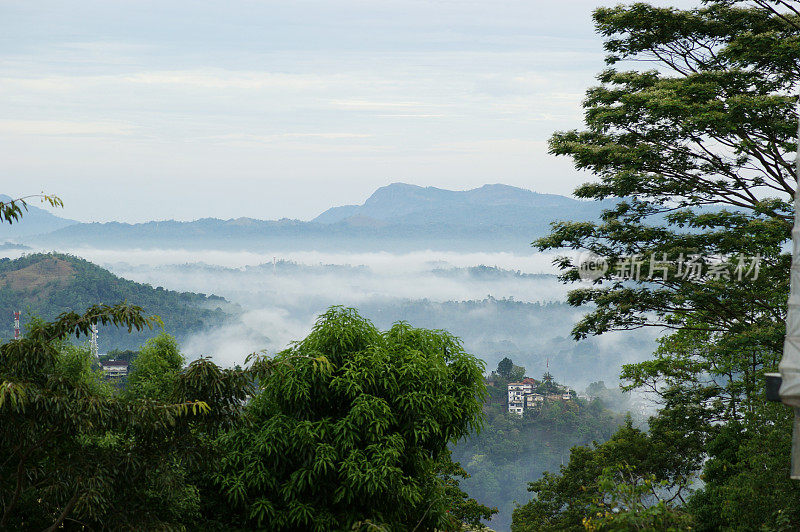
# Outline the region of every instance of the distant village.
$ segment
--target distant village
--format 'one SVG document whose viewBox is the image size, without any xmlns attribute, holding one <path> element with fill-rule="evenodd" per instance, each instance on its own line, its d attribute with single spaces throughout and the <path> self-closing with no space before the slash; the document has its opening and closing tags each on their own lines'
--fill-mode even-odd
<svg viewBox="0 0 800 532">
<path fill-rule="evenodd" d="M 522 416 L 526 410 L 539 409 L 547 401 L 573 401 L 577 396 L 576 392 L 568 387 L 555 382 L 553 376 L 547 371 L 541 380 L 525 377 L 519 382 L 511 382 L 507 384 L 508 402 L 508 412 Z"/>
</svg>

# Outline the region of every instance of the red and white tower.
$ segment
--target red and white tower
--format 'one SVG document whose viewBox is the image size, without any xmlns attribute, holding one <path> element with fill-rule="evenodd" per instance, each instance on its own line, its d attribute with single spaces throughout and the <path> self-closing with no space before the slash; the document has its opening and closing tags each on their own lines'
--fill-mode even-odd
<svg viewBox="0 0 800 532">
<path fill-rule="evenodd" d="M 17 340 L 20 338 L 20 312 L 15 310 L 14 315 L 14 339 Z"/>
</svg>

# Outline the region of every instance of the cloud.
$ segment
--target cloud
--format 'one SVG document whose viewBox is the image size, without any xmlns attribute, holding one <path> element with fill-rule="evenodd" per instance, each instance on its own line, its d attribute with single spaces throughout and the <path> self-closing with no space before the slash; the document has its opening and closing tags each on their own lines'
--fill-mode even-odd
<svg viewBox="0 0 800 532">
<path fill-rule="evenodd" d="M 285 348 L 292 341 L 302 339 L 310 332 L 314 320 L 310 318 L 305 320 L 292 318 L 285 309 L 272 308 L 247 311 L 237 320 L 222 324 L 218 327 L 193 335 L 182 343 L 181 350 L 191 359 L 210 355 L 216 363 L 228 367 L 238 364 L 243 364 L 248 354 L 264 352 L 271 355 Z"/>
<path fill-rule="evenodd" d="M 275 250 L 260 252 L 246 251 L 167 249 L 132 249 L 122 250 L 82 247 L 63 250 L 101 264 L 123 263 L 136 266 L 159 266 L 192 263 L 203 263 L 208 265 L 242 269 L 248 266 L 272 263 L 273 259 L 290 261 L 303 265 L 317 266 L 325 264 L 334 265 L 367 266 L 372 271 L 390 274 L 403 273 L 415 274 L 435 268 L 457 267 L 462 268 L 480 264 L 527 273 L 556 273 L 551 261 L 557 256 L 553 253 L 539 253 L 521 254 L 510 252 L 466 252 L 421 250 L 405 253 L 378 252 L 342 253 L 314 251 Z"/>
<path fill-rule="evenodd" d="M 463 339 L 466 350 L 485 360 L 491 370 L 503 356 L 510 356 L 519 364 L 526 365 L 531 375 L 541 374 L 549 358 L 550 369 L 576 387 L 602 378 L 610 385 L 617 377 L 620 364 L 647 359 L 661 330 L 613 333 L 575 343 L 569 337 L 571 327 L 587 310 L 562 305 L 571 286 L 561 285 L 553 275 L 537 276 L 517 274 L 516 269 L 524 273 L 554 272 L 551 262 L 555 254 L 471 253 L 419 251 L 411 253 L 231 252 L 215 250 L 124 250 L 72 249 L 72 253 L 95 262 L 128 279 L 170 289 L 220 295 L 241 307 L 242 313 L 182 340 L 182 350 L 191 358 L 211 356 L 222 365 L 242 364 L 248 354 L 264 350 L 272 355 L 308 335 L 317 317 L 331 305 L 353 306 L 383 330 L 398 320 L 406 320 L 414 326 L 447 330 Z M 477 265 L 486 265 L 483 269 L 468 269 Z"/>
<path fill-rule="evenodd" d="M 510 298 L 520 301 L 542 302 L 563 300 L 568 289 L 553 277 L 530 277 L 509 274 L 517 270 L 523 273 L 556 273 L 551 263 L 556 254 L 471 253 L 421 251 L 408 253 L 327 253 L 311 251 L 276 251 L 268 253 L 232 252 L 213 250 L 107 250 L 82 248 L 63 250 L 108 268 L 117 275 L 140 282 L 182 291 L 213 293 L 240 303 L 249 309 L 280 308 L 288 309 L 313 303 L 314 308 L 321 311 L 329 305 L 342 304 L 355 306 L 378 299 L 425 299 L 438 302 L 485 299 L 488 295 L 497 299 Z M 506 276 L 474 275 L 464 270 L 477 264 L 510 271 Z"/>
</svg>

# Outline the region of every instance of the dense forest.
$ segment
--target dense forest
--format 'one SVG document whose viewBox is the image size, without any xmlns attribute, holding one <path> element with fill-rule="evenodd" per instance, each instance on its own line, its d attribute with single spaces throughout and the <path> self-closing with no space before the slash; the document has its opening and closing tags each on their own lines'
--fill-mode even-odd
<svg viewBox="0 0 800 532">
<path fill-rule="evenodd" d="M 624 421 L 624 416 L 608 409 L 609 404 L 618 407 L 621 394 L 605 389 L 601 382 L 591 386 L 592 395 L 568 400 L 545 401 L 541 408 L 526 411 L 522 416 L 508 412 L 507 387 L 509 380 L 496 371 L 488 378 L 486 401 L 484 407 L 485 420 L 482 430 L 457 443 L 452 450 L 452 458 L 459 462 L 470 477 L 461 482 L 462 488 L 474 498 L 499 510 L 488 523 L 493 530 L 509 530 L 514 504 L 521 504 L 529 499 L 528 484 L 531 480 L 539 478 L 545 471 L 556 472 L 569 460 L 570 449 L 575 446 L 587 446 L 593 443 L 606 441 Z M 560 384 L 552 380 L 553 387 Z"/>
<path fill-rule="evenodd" d="M 0 457 L 0 529 L 67 528 L 253 530 L 387 530 L 391 528 L 457 530 L 491 516 L 496 510 L 477 503 L 458 487 L 464 471 L 451 460 L 447 445 L 478 429 L 484 388 L 481 362 L 463 351 L 458 340 L 445 332 L 415 329 L 402 322 L 382 332 L 351 309 L 332 308 L 319 318 L 311 334 L 273 357 L 257 356 L 246 368 L 221 368 L 206 358 L 187 364 L 173 337 L 163 334 L 147 342 L 134 361 L 124 391 L 107 385 L 93 368 L 91 354 L 66 342 L 69 336 L 87 333 L 94 321 L 142 330 L 149 319 L 127 304 L 111 306 L 95 305 L 82 314 L 68 313 L 51 322 L 35 321 L 24 338 L 0 345 Z"/>
</svg>

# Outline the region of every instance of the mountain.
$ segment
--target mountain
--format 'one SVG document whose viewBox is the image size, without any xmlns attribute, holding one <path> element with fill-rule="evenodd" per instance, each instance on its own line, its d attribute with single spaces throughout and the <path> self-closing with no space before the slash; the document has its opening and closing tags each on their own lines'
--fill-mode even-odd
<svg viewBox="0 0 800 532">
<path fill-rule="evenodd" d="M 156 314 L 163 320 L 165 331 L 183 339 L 210 326 L 217 326 L 239 309 L 220 297 L 188 292 L 181 293 L 123 279 L 88 261 L 69 255 L 51 253 L 27 255 L 16 260 L 0 259 L 0 317 L 4 318 L 0 325 L 0 337 L 10 338 L 13 334 L 11 315 L 13 311 L 22 311 L 25 321 L 36 315 L 49 321 L 62 312 L 73 310 L 79 312 L 96 303 L 115 304 L 124 301 L 141 306 L 148 315 Z M 100 326 L 99 341 L 101 350 L 137 348 L 148 338 L 159 333 L 158 329 L 129 333 L 124 329 Z"/>
<path fill-rule="evenodd" d="M 4 223 L 0 225 L 0 241 L 7 239 L 16 239 L 22 237 L 27 237 L 43 233 L 48 233 L 77 223 L 79 222 L 73 220 L 62 218 L 52 214 L 46 210 L 35 206 L 29 202 L 26 213 L 24 210 L 22 219 L 12 224 Z M 6 195 L 0 194 L 0 202 L 5 203 L 12 201 L 12 198 Z"/>
<path fill-rule="evenodd" d="M 477 226 L 526 226 L 536 222 L 564 219 L 593 219 L 605 208 L 609 208 L 611 203 L 582 201 L 554 194 L 541 194 L 529 190 L 501 184 L 488 184 L 476 189 L 461 191 L 446 190 L 433 187 L 423 187 L 401 183 L 395 183 L 378 189 L 361 205 L 349 205 L 328 209 L 312 221 L 317 223 L 332 224 L 357 220 L 362 224 L 368 219 L 391 224 L 420 226 L 430 224 L 442 224 L 472 227 Z"/>
<path fill-rule="evenodd" d="M 117 222 L 76 224 L 45 234 L 23 239 L 25 244 L 47 249 L 92 248 L 162 248 L 244 250 L 262 252 L 302 250 L 366 252 L 371 251 L 404 252 L 426 249 L 436 250 L 532 252 L 529 242 L 549 232 L 551 222 L 559 220 L 589 221 L 597 219 L 602 210 L 613 206 L 612 201 L 588 202 L 550 194 L 543 194 L 505 185 L 487 185 L 470 191 L 454 191 L 396 183 L 379 189 L 362 205 L 331 208 L 309 222 L 294 220 L 262 220 L 243 218 L 225 220 L 206 218 L 188 222 L 174 220 L 131 224 Z"/>
</svg>

